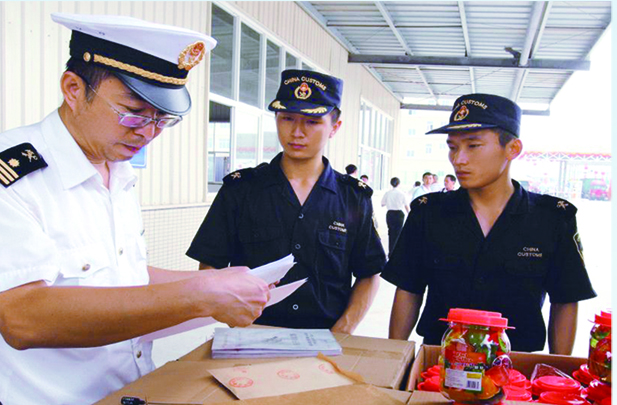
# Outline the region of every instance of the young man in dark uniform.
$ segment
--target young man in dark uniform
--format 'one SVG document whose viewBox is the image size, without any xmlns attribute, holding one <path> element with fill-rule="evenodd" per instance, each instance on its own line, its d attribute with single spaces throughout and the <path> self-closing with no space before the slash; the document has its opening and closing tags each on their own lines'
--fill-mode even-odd
<svg viewBox="0 0 617 405">
<path fill-rule="evenodd" d="M 410 214 L 382 277 L 397 286 L 390 322 L 390 338 L 407 339 L 417 322 L 425 291 L 428 286 L 427 302 L 418 326 L 418 333 L 424 337 L 424 343 L 438 345 L 447 326 L 440 318 L 445 318 L 450 308 L 460 307 L 501 312 L 516 329 L 508 330 L 513 350 L 524 351 L 543 350 L 546 339 L 546 329 L 541 311 L 547 292 L 551 303 L 548 331 L 550 353 L 571 354 L 576 328 L 578 301 L 595 297 L 584 263 L 575 217 L 576 208 L 568 202 L 551 196 L 529 193 L 510 177 L 510 164 L 523 150 L 519 137 L 521 110 L 514 102 L 498 96 L 472 93 L 456 100 L 448 125 L 430 132 L 448 134 L 449 157 L 461 186 L 459 190 L 422 196 L 413 202 Z"/>
<path fill-rule="evenodd" d="M 353 177 L 335 172 L 322 154 L 328 139 L 333 137 L 341 126 L 339 110 L 343 84 L 341 79 L 311 71 L 287 70 L 282 73 L 282 81 L 276 99 L 268 107 L 276 113 L 277 132 L 283 151 L 269 163 L 234 172 L 224 178 L 224 183 L 186 254 L 199 261 L 201 269 L 240 264 L 253 268 L 281 258 L 292 252 L 297 263 L 282 281 L 281 285 L 308 277 L 308 282 L 286 300 L 265 310 L 257 323 L 275 326 L 306 328 L 328 328 L 338 332 L 351 333 L 366 313 L 378 288 L 379 275 L 385 263 L 385 254 L 372 221 L 371 188 Z M 352 288 L 352 275 L 357 278 Z"/>
</svg>

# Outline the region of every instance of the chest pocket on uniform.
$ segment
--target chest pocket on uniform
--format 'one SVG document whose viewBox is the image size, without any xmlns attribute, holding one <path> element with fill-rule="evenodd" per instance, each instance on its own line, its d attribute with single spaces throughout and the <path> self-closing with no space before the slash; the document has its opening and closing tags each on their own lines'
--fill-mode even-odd
<svg viewBox="0 0 617 405">
<path fill-rule="evenodd" d="M 504 264 L 505 269 L 508 274 L 514 277 L 530 277 L 534 278 L 543 277 L 547 274 L 547 268 L 545 264 L 541 261 L 533 262 L 530 260 L 521 259 L 519 260 L 515 260 L 509 261 Z"/>
<path fill-rule="evenodd" d="M 61 253 L 59 284 L 64 285 L 99 286 L 104 286 L 109 275 L 102 271 L 110 266 L 110 261 L 104 246 L 100 244 L 91 244 L 84 246 L 68 250 Z"/>
<path fill-rule="evenodd" d="M 318 271 L 323 275 L 338 278 L 344 275 L 346 266 L 345 254 L 347 241 L 347 235 L 342 234 L 329 231 L 318 232 L 318 247 L 320 251 L 318 255 Z M 323 257 L 323 261 L 319 260 L 319 256 Z"/>
</svg>

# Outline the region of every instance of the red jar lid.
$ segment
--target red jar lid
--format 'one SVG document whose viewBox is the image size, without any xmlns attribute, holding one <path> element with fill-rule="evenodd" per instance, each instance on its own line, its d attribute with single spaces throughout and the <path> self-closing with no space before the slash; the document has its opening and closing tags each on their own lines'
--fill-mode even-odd
<svg viewBox="0 0 617 405">
<path fill-rule="evenodd" d="M 577 394 L 560 392 L 554 391 L 547 391 L 541 393 L 539 398 L 539 402 L 550 404 L 561 405 L 592 405 L 581 396 Z"/>
<path fill-rule="evenodd" d="M 418 384 L 418 388 L 417 389 L 421 391 L 428 391 L 439 392 L 440 390 L 440 377 L 438 376 L 433 376 Z"/>
<path fill-rule="evenodd" d="M 440 365 L 435 365 L 424 371 L 432 376 L 439 376 L 441 372 L 442 366 Z"/>
<path fill-rule="evenodd" d="M 529 391 L 517 386 L 509 385 L 505 387 L 506 395 L 506 400 L 519 401 L 529 401 L 532 399 L 532 395 Z"/>
<path fill-rule="evenodd" d="M 580 368 L 572 373 L 573 377 L 580 382 L 585 385 L 589 385 L 590 382 L 596 378 L 589 372 L 589 370 L 587 364 L 583 364 L 579 367 Z"/>
<path fill-rule="evenodd" d="M 493 327 L 502 328 L 508 328 L 508 319 L 501 317 L 501 313 L 495 312 L 477 310 L 469 309 L 453 308 L 449 310 L 448 318 L 441 318 L 440 320 L 465 324 Z"/>
<path fill-rule="evenodd" d="M 579 381 L 567 377 L 553 376 L 543 376 L 534 380 L 532 384 L 532 392 L 536 395 L 540 395 L 541 392 L 549 391 L 553 391 L 565 393 L 579 393 L 581 386 Z"/>
<path fill-rule="evenodd" d="M 601 311 L 600 314 L 596 314 L 595 317 L 594 323 L 609 327 L 611 327 L 611 320 L 612 316 L 610 310 L 606 310 L 608 311 Z"/>
<path fill-rule="evenodd" d="M 611 396 L 611 385 L 597 380 L 593 380 L 589 385 L 589 387 L 585 389 L 585 394 L 586 392 L 588 398 L 595 402 L 596 401 L 600 401 L 605 398 Z"/>
<path fill-rule="evenodd" d="M 515 369 L 510 369 L 509 372 L 509 381 L 511 385 L 517 385 L 527 380 L 527 378 L 519 371 Z"/>
</svg>

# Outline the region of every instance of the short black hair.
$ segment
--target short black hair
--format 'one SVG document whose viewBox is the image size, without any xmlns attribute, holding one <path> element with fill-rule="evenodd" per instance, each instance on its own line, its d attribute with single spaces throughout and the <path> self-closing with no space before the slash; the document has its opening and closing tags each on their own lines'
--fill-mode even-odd
<svg viewBox="0 0 617 405">
<path fill-rule="evenodd" d="M 66 71 L 72 72 L 79 76 L 88 85 L 97 90 L 103 80 L 109 77 L 116 77 L 113 72 L 103 67 L 88 63 L 79 58 L 74 57 L 70 57 L 66 64 Z M 86 86 L 86 99 L 88 102 L 92 101 L 94 94 L 88 86 Z"/>
<path fill-rule="evenodd" d="M 511 141 L 518 138 L 517 136 L 510 132 L 504 129 L 497 127 L 493 129 L 494 131 L 498 136 L 500 145 L 504 147 Z"/>
<path fill-rule="evenodd" d="M 360 176 L 361 180 L 362 178 L 366 178 L 368 180 L 369 179 L 368 175 L 364 174 Z"/>
<path fill-rule="evenodd" d="M 449 174 L 444 177 L 448 179 L 449 179 L 453 182 L 457 182 L 455 181 L 457 180 L 455 176 L 451 174 Z"/>
<path fill-rule="evenodd" d="M 339 121 L 342 112 L 338 107 L 334 107 L 334 108 L 330 113 L 332 121 L 333 125 L 334 124 Z"/>
<path fill-rule="evenodd" d="M 430 172 L 426 172 L 422 175 L 422 179 L 424 179 L 424 177 L 428 176 L 432 176 L 432 173 Z"/>
<path fill-rule="evenodd" d="M 356 172 L 357 172 L 358 169 L 356 165 L 352 164 L 350 164 L 345 167 L 345 172 L 346 170 L 347 175 L 350 175 Z"/>
<path fill-rule="evenodd" d="M 390 179 L 390 183 L 395 189 L 400 183 L 400 179 L 398 177 L 394 177 Z"/>
</svg>

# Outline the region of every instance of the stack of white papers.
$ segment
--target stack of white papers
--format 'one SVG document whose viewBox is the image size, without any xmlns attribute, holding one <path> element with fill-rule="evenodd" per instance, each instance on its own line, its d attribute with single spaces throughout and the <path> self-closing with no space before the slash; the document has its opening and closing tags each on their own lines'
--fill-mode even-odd
<svg viewBox="0 0 617 405">
<path fill-rule="evenodd" d="M 328 329 L 292 329 L 216 328 L 212 348 L 212 358 L 256 358 L 279 357 L 302 357 L 315 356 L 320 352 L 326 355 L 333 356 L 342 354 L 342 348 Z"/>
</svg>

